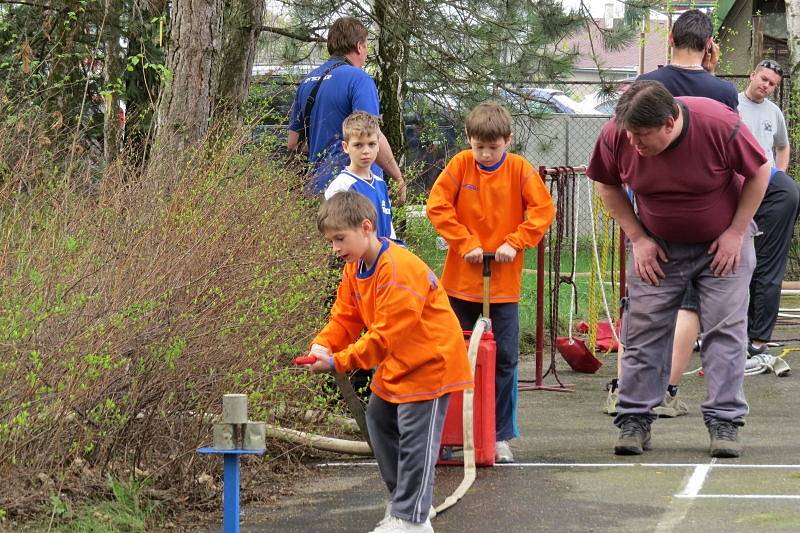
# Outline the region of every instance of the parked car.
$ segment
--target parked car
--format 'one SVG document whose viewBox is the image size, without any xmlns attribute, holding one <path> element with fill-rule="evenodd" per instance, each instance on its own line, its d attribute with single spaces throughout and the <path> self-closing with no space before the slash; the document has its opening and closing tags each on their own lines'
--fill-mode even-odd
<svg viewBox="0 0 800 533">
<path fill-rule="evenodd" d="M 523 87 L 518 89 L 513 93 L 507 91 L 507 97 L 513 101 L 517 101 L 521 105 L 535 112 L 548 113 L 583 114 L 597 114 L 597 112 L 585 107 L 562 91 L 557 89 L 528 87 Z"/>
<path fill-rule="evenodd" d="M 606 89 L 601 89 L 586 96 L 580 104 L 584 113 L 593 114 L 613 115 L 617 102 L 619 98 L 636 78 L 632 77 L 621 80 L 610 90 Z"/>
</svg>

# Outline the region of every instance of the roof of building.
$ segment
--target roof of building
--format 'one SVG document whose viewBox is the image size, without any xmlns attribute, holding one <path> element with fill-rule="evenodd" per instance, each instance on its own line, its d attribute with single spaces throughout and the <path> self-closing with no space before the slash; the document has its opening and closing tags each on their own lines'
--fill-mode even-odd
<svg viewBox="0 0 800 533">
<path fill-rule="evenodd" d="M 638 72 L 640 52 L 640 39 L 634 39 L 631 44 L 620 50 L 612 51 L 603 49 L 600 30 L 595 26 L 591 26 L 591 44 L 589 37 L 590 33 L 581 32 L 571 37 L 567 42 L 568 46 L 577 50 L 580 55 L 574 66 L 578 68 L 593 69 L 597 67 L 592 57 L 592 44 L 597 55 L 602 69 L 631 69 Z M 648 30 L 645 34 L 644 72 L 656 69 L 660 65 L 664 65 L 666 61 L 668 26 L 666 21 L 651 21 Z M 600 28 L 604 28 L 604 21 L 600 19 L 595 21 Z"/>
</svg>

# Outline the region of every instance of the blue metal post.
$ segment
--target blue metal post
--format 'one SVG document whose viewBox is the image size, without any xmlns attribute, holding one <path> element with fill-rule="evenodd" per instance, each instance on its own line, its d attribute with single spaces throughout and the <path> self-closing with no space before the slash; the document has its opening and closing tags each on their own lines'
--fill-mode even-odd
<svg viewBox="0 0 800 533">
<path fill-rule="evenodd" d="M 198 453 L 208 455 L 223 455 L 223 533 L 240 533 L 240 455 L 261 455 L 265 454 L 266 449 L 248 450 L 220 450 L 209 447 L 196 449 Z"/>
<path fill-rule="evenodd" d="M 223 533 L 240 533 L 240 456 L 237 454 L 224 454 L 223 493 Z"/>
</svg>

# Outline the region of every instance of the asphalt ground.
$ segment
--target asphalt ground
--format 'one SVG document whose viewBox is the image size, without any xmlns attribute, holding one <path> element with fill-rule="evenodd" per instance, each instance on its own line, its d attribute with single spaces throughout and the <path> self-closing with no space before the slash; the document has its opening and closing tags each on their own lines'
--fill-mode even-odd
<svg viewBox="0 0 800 533">
<path fill-rule="evenodd" d="M 688 415 L 673 419 L 660 419 L 652 425 L 652 449 L 641 456 L 619 457 L 612 454 L 617 433 L 611 417 L 600 412 L 606 395 L 604 385 L 615 372 L 615 354 L 605 356 L 602 370 L 593 375 L 575 373 L 559 363 L 559 378 L 576 386 L 573 393 L 532 391 L 520 392 L 519 419 L 522 437 L 511 442 L 517 464 L 480 468 L 474 485 L 458 504 L 432 520 L 436 532 L 530 532 L 534 531 L 593 532 L 613 531 L 702 532 L 800 531 L 800 393 L 800 351 L 785 352 L 785 360 L 797 370 L 783 379 L 770 374 L 746 377 L 744 386 L 751 410 L 740 436 L 745 449 L 739 459 L 711 459 L 708 453 L 709 438 L 698 407 L 705 396 L 704 379 L 695 373 L 685 377 L 679 393 L 691 408 Z M 387 493 L 372 460 L 335 458 L 335 462 L 310 464 L 307 471 L 275 505 L 254 504 L 243 508 L 241 531 L 362 532 L 371 530 L 383 516 Z M 438 504 L 458 486 L 463 472 L 460 467 L 437 467 L 434 502 Z M 790 339 L 800 336 L 800 323 L 783 323 L 776 332 L 776 339 Z M 533 379 L 533 362 L 524 358 L 520 378 Z M 793 340 L 771 351 L 778 356 L 786 348 L 800 348 L 800 342 Z M 695 353 L 690 368 L 701 366 Z"/>
</svg>

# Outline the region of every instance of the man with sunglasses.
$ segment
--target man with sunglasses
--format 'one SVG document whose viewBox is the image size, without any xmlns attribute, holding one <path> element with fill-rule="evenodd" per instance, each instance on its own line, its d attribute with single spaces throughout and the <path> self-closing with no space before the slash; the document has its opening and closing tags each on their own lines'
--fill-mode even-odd
<svg viewBox="0 0 800 533">
<path fill-rule="evenodd" d="M 772 168 L 769 185 L 764 198 L 754 217 L 759 230 L 754 241 L 756 256 L 756 265 L 750 285 L 750 299 L 748 311 L 748 357 L 767 354 L 767 345 L 775 325 L 779 308 L 781 287 L 786 268 L 789 248 L 798 214 L 798 206 L 800 202 L 800 187 L 786 172 L 790 159 L 790 145 L 784 116 L 779 107 L 769 100 L 782 81 L 783 69 L 777 62 L 768 59 L 760 62 L 751 74 L 748 86 L 738 96 L 740 116 L 763 148 Z"/>
</svg>

